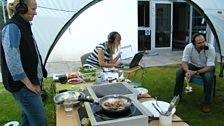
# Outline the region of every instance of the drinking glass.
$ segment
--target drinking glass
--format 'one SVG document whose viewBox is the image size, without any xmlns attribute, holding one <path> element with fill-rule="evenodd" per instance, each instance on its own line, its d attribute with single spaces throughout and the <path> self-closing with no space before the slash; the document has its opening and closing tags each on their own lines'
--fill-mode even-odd
<svg viewBox="0 0 224 126">
<path fill-rule="evenodd" d="M 66 114 L 66 118 L 69 118 L 67 119 L 72 118 L 73 104 L 72 100 L 66 99 L 63 103 L 64 109 Z"/>
<path fill-rule="evenodd" d="M 159 126 L 172 126 L 172 114 L 168 115 L 165 115 L 165 112 L 161 112 L 160 116 L 159 117 Z"/>
<path fill-rule="evenodd" d="M 119 78 L 122 77 L 123 73 L 123 70 L 118 70 L 118 76 Z"/>
</svg>

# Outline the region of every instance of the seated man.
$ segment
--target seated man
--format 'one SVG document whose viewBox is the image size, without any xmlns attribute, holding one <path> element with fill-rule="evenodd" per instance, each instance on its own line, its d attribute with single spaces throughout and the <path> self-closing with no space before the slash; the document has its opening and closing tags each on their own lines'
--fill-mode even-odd
<svg viewBox="0 0 224 126">
<path fill-rule="evenodd" d="M 192 36 L 192 43 L 189 43 L 185 48 L 183 52 L 182 63 L 182 67 L 176 71 L 176 83 L 174 91 L 174 96 L 178 95 L 178 93 L 181 97 L 182 93 L 185 76 L 186 78 L 186 79 L 190 80 L 191 76 L 198 75 L 199 75 L 203 78 L 204 84 L 204 93 L 205 93 L 203 106 L 202 107 L 202 111 L 205 112 L 210 112 L 210 106 L 212 90 L 213 78 L 213 71 L 215 64 L 215 51 L 214 46 L 210 44 L 205 42 L 206 41 L 204 35 L 200 33 L 197 33 Z"/>
</svg>

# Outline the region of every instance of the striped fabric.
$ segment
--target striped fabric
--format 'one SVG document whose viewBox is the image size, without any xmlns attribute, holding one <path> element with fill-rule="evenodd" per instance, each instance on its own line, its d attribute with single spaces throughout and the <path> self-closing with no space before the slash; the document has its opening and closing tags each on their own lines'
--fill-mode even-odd
<svg viewBox="0 0 224 126">
<path fill-rule="evenodd" d="M 112 58 L 112 56 L 113 55 L 109 54 L 108 49 L 106 45 L 106 42 L 102 43 L 101 43 L 97 46 L 96 47 L 91 54 L 87 59 L 83 66 L 84 67 L 90 67 L 95 68 L 100 67 L 98 60 L 98 49 L 102 49 L 104 53 L 104 60 L 105 62 L 109 62 Z"/>
</svg>

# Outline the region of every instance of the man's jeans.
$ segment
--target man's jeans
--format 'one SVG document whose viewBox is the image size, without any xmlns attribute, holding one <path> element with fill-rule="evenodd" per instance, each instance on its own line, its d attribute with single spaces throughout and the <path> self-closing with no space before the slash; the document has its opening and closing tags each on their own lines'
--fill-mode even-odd
<svg viewBox="0 0 224 126">
<path fill-rule="evenodd" d="M 40 95 L 37 95 L 25 87 L 19 90 L 20 91 L 14 92 L 12 93 L 15 99 L 19 104 L 22 110 L 22 126 L 47 126 L 47 122 L 45 113 L 44 108 L 41 97 Z"/>
<path fill-rule="evenodd" d="M 201 78 L 202 77 L 204 84 L 203 83 L 205 96 L 204 99 L 204 103 L 206 104 L 210 104 L 212 92 L 213 80 L 214 75 L 213 71 L 209 71 L 211 72 L 208 72 L 200 74 Z M 184 83 L 185 72 L 186 73 L 182 68 L 179 68 L 176 72 L 176 83 L 174 91 L 174 96 L 175 96 L 179 94 L 181 98 L 182 94 Z M 188 66 L 190 70 L 196 71 L 197 70 L 202 69 L 196 67 L 191 64 L 188 65 Z"/>
</svg>

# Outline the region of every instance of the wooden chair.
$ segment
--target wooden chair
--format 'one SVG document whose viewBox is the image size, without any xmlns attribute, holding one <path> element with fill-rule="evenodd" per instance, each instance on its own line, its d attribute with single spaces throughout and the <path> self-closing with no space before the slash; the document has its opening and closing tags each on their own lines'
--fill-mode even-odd
<svg viewBox="0 0 224 126">
<path fill-rule="evenodd" d="M 132 68 L 124 70 L 124 74 L 125 74 L 127 78 L 129 77 L 131 73 L 134 73 L 134 77 L 136 73 L 136 71 L 137 71 L 141 69 L 143 69 L 143 67 L 139 65 L 137 66 L 136 66 Z"/>
<path fill-rule="evenodd" d="M 82 66 L 83 66 L 87 58 L 90 56 L 91 52 L 90 52 L 88 53 L 87 53 L 81 56 L 80 58 Z"/>
</svg>

